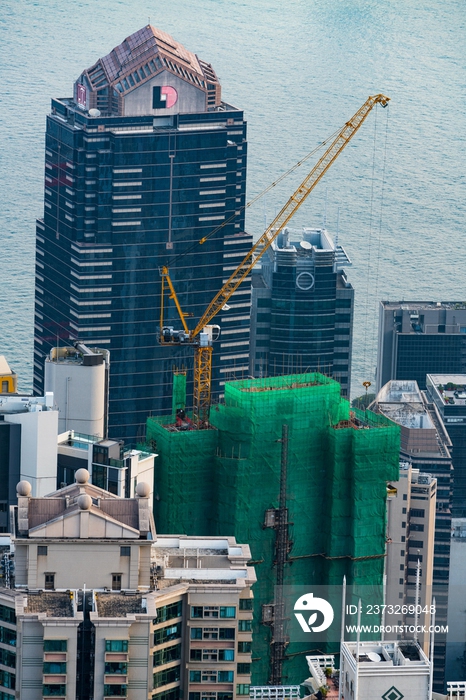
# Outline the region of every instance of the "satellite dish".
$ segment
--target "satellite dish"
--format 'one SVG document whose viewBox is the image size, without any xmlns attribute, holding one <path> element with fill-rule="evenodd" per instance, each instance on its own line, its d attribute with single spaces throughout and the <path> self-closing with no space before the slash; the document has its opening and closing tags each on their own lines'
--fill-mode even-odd
<svg viewBox="0 0 466 700">
<path fill-rule="evenodd" d="M 381 656 L 378 654 L 374 652 L 368 652 L 367 655 L 368 659 L 373 662 L 380 662 L 381 660 Z"/>
<path fill-rule="evenodd" d="M 92 117 L 100 117 L 101 115 L 101 114 L 100 110 L 96 109 L 90 109 L 89 111 L 89 115 Z"/>
<path fill-rule="evenodd" d="M 304 240 L 300 242 L 300 247 L 305 250 L 311 250 L 312 248 L 312 244 L 307 241 Z"/>
</svg>

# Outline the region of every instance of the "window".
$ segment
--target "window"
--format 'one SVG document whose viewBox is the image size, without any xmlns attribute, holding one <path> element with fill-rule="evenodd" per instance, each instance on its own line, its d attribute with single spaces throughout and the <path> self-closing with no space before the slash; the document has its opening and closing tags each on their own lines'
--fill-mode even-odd
<svg viewBox="0 0 466 700">
<path fill-rule="evenodd" d="M 44 684 L 42 688 L 42 693 L 43 697 L 66 696 L 66 684 Z"/>
<path fill-rule="evenodd" d="M 238 653 L 251 653 L 252 643 L 250 642 L 238 642 Z"/>
<path fill-rule="evenodd" d="M 248 684 L 237 684 L 236 689 L 237 696 L 238 695 L 245 695 L 249 696 L 250 690 L 250 685 Z"/>
<path fill-rule="evenodd" d="M 235 618 L 236 616 L 236 611 L 235 607 L 231 606 L 221 606 L 220 609 L 220 617 L 223 618 Z"/>
<path fill-rule="evenodd" d="M 153 657 L 153 666 L 160 666 L 173 661 L 179 660 L 181 657 L 181 644 L 177 644 L 154 652 Z"/>
<path fill-rule="evenodd" d="M 112 590 L 116 591 L 120 591 L 121 589 L 122 574 L 112 574 Z"/>
<path fill-rule="evenodd" d="M 43 648 L 45 652 L 67 652 L 67 639 L 44 639 Z"/>
<path fill-rule="evenodd" d="M 201 682 L 201 671 L 190 671 L 189 678 L 190 676 L 190 682 Z"/>
<path fill-rule="evenodd" d="M 217 678 L 219 683 L 222 682 L 233 682 L 234 678 L 234 673 L 233 671 L 229 671 L 221 670 L 223 671 L 218 671 Z"/>
<path fill-rule="evenodd" d="M 181 623 L 177 623 L 177 624 L 162 628 L 154 631 L 154 646 L 157 646 L 171 640 L 181 638 Z"/>
<path fill-rule="evenodd" d="M 105 644 L 105 648 L 106 652 L 128 652 L 128 640 L 123 640 L 113 639 L 111 640 L 106 640 Z"/>
<path fill-rule="evenodd" d="M 54 590 L 55 586 L 55 574 L 53 573 L 45 573 L 45 587 L 44 585 L 45 590 Z"/>
<path fill-rule="evenodd" d="M 419 549 L 423 548 L 424 544 L 425 543 L 421 540 L 410 540 L 409 542 L 409 546 L 413 548 L 419 548 Z"/>
<path fill-rule="evenodd" d="M 127 663 L 123 662 L 105 662 L 105 674 L 112 675 L 127 674 Z"/>
<path fill-rule="evenodd" d="M 425 510 L 423 509 L 419 509 L 411 508 L 410 513 L 412 517 L 420 518 L 424 518 L 425 516 Z"/>
<path fill-rule="evenodd" d="M 220 628 L 219 631 L 219 639 L 235 639 L 235 629 L 233 628 Z"/>
<path fill-rule="evenodd" d="M 12 646 L 16 646 L 16 630 L 11 630 L 4 627 L 0 627 L 0 643 L 6 644 Z"/>
<path fill-rule="evenodd" d="M 0 620 L 11 623 L 12 624 L 16 624 L 16 617 L 14 609 L 8 607 L 3 605 L 0 605 Z"/>
<path fill-rule="evenodd" d="M 131 547 L 129 546 L 121 546 L 120 549 L 120 556 L 123 557 L 130 557 L 131 553 Z"/>
<path fill-rule="evenodd" d="M 157 610 L 157 619 L 153 620 L 153 624 L 156 624 L 167 621 L 174 618 L 181 617 L 182 613 L 182 600 L 176 602 L 162 607 Z"/>
<path fill-rule="evenodd" d="M 165 669 L 153 674 L 153 680 L 154 688 L 156 688 L 166 684 L 175 682 L 180 680 L 180 675 L 181 669 L 179 665 L 168 669 Z"/>
<path fill-rule="evenodd" d="M 40 556 L 47 556 L 48 551 L 48 547 L 47 546 L 39 545 L 37 548 L 37 555 Z"/>
<path fill-rule="evenodd" d="M 104 684 L 104 696 L 109 697 L 127 697 L 127 685 L 116 685 Z M 65 692 L 63 695 L 67 694 Z M 63 687 L 66 688 L 66 686 Z"/>
<path fill-rule="evenodd" d="M 237 666 L 237 673 L 242 675 L 246 675 L 250 674 L 251 670 L 251 664 L 249 663 L 238 663 Z"/>
<path fill-rule="evenodd" d="M 219 661 L 234 661 L 234 650 L 232 649 L 220 649 L 218 653 L 219 655 Z"/>
<path fill-rule="evenodd" d="M 66 669 L 67 665 L 66 662 L 43 662 L 43 674 L 66 674 Z"/>
<path fill-rule="evenodd" d="M 241 632 L 251 631 L 252 627 L 251 628 L 252 623 L 251 620 L 239 620 L 238 623 L 238 631 Z"/>
<path fill-rule="evenodd" d="M 253 608 L 253 600 L 251 599 L 240 599 L 239 604 L 239 609 L 244 611 L 245 610 L 252 610 Z"/>
</svg>

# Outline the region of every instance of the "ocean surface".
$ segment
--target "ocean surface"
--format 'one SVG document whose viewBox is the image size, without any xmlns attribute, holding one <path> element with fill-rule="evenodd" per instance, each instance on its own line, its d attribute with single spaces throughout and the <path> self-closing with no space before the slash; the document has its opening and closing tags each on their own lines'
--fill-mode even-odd
<svg viewBox="0 0 466 700">
<path fill-rule="evenodd" d="M 80 72 L 148 22 L 164 30 L 212 65 L 221 79 L 224 100 L 244 110 L 248 123 L 248 200 L 254 197 L 348 120 L 371 94 L 383 93 L 392 99 L 388 109 L 375 109 L 293 220 L 293 226 L 322 226 L 323 220 L 334 235 L 339 221 L 339 240 L 354 263 L 347 276 L 356 289 L 352 390 L 353 395 L 363 394 L 362 381 L 374 379 L 379 299 L 465 300 L 466 124 L 466 6 L 464 0 L 183 0 L 165 4 L 133 0 L 86 0 L 67 3 L 60 0 L 3 0 L 0 21 L 0 137 L 0 351 L 18 374 L 21 391 L 32 390 L 35 218 L 43 215 L 44 130 L 51 97 L 68 97 Z M 247 211 L 247 229 L 258 237 L 304 176 L 310 160 Z"/>
</svg>

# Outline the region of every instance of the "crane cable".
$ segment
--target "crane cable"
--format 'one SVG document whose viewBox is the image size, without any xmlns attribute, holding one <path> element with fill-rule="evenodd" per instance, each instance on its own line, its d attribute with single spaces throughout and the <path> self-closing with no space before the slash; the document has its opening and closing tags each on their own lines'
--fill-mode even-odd
<svg viewBox="0 0 466 700">
<path fill-rule="evenodd" d="M 382 228 L 385 187 L 385 175 L 387 155 L 388 129 L 388 124 L 389 112 L 387 109 L 384 149 L 382 171 L 381 196 L 379 223 L 379 229 L 377 251 L 377 258 L 375 276 L 375 282 L 373 298 L 378 299 L 379 278 L 380 256 L 381 250 Z M 371 353 L 373 355 L 377 322 L 377 313 L 372 324 Z"/>
<path fill-rule="evenodd" d="M 370 203 L 369 218 L 369 237 L 367 251 L 367 267 L 366 278 L 367 282 L 366 286 L 365 307 L 364 317 L 363 370 L 365 376 L 367 376 L 367 341 L 368 319 L 369 296 L 370 280 L 371 251 L 372 243 L 372 230 L 373 208 L 374 191 L 375 171 L 376 153 L 377 131 L 377 111 L 376 109 L 374 124 L 374 135 L 373 148 L 372 169 Z"/>
<path fill-rule="evenodd" d="M 240 214 L 254 204 L 296 170 L 330 141 L 335 138 L 337 134 L 341 132 L 343 127 L 338 129 L 324 141 L 291 167 L 289 170 L 284 173 L 276 180 L 269 185 L 261 192 L 238 210 L 228 219 L 213 229 L 208 235 L 193 243 L 183 252 L 169 259 L 166 264 L 168 268 L 173 267 L 175 263 L 189 254 L 199 245 L 201 245 L 214 236 L 224 227 L 231 222 Z"/>
<path fill-rule="evenodd" d="M 367 267 L 367 272 L 366 276 L 367 280 L 365 306 L 364 331 L 364 343 L 363 368 L 364 376 L 368 377 L 368 372 L 367 362 L 372 353 L 374 342 L 375 323 L 372 323 L 370 354 L 368 351 L 368 345 L 367 341 L 369 329 L 369 295 L 371 278 L 370 277 L 370 271 L 372 251 L 373 213 L 374 192 L 377 136 L 377 111 L 375 117 L 372 171 L 369 223 L 369 237 Z M 379 219 L 379 226 L 377 244 L 377 261 L 375 270 L 374 289 L 370 296 L 371 299 L 377 298 L 379 273 L 381 243 L 382 223 L 382 212 L 384 196 L 385 174 L 388 134 L 388 116 L 389 112 L 387 109 L 384 150 L 382 171 L 381 190 L 381 205 Z"/>
</svg>

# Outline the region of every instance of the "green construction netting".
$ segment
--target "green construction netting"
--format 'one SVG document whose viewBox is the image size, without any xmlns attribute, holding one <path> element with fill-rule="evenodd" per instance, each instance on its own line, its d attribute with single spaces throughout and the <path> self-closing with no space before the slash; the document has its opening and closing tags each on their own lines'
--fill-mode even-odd
<svg viewBox="0 0 466 700">
<path fill-rule="evenodd" d="M 285 573 L 285 585 L 341 585 L 344 574 L 351 585 L 378 586 L 382 582 L 385 549 L 386 481 L 398 479 L 399 428 L 385 417 L 351 409 L 348 401 L 341 397 L 339 383 L 318 373 L 296 375 L 226 383 L 224 403 L 212 408 L 209 422 L 216 429 L 200 431 L 168 432 L 157 419 L 148 419 L 147 437 L 156 440 L 157 448 L 155 518 L 159 532 L 185 533 L 189 535 L 234 535 L 239 543 L 249 543 L 258 581 L 254 587 L 253 685 L 267 684 L 269 677 L 270 629 L 261 624 L 262 605 L 273 603 L 276 578 L 275 557 L 275 529 L 264 526 L 266 511 L 279 506 L 282 425 L 288 425 L 287 501 L 291 547 Z M 298 645 L 291 643 L 286 650 L 289 657 L 283 667 L 284 683 L 300 683 L 307 673 L 306 663 Z"/>
</svg>

